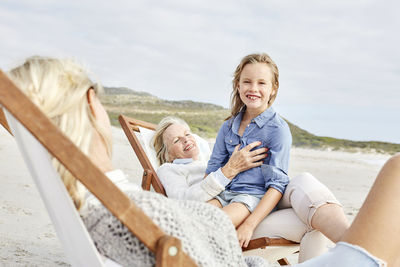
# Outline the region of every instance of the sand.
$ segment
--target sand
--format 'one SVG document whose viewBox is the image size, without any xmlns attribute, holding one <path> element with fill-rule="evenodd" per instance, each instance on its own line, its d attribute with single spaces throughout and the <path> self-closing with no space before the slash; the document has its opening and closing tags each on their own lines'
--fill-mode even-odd
<svg viewBox="0 0 400 267">
<path fill-rule="evenodd" d="M 0 266 L 69 266 L 68 262 L 64 255 L 61 245 L 54 231 L 53 227 L 38 193 L 13 139 L 1 126 L 0 129 L 0 245 Z M 293 176 L 306 171 L 311 173 L 331 189 L 343 205 L 346 215 L 352 220 L 362 204 L 380 168 L 390 156 L 379 154 L 355 153 L 321 150 L 317 150 L 294 148 L 291 155 L 291 163 L 289 175 Z M 121 129 L 113 128 L 114 146 L 113 160 L 114 166 L 125 171 L 133 182 L 140 183 L 141 175 L 141 167 Z"/>
</svg>

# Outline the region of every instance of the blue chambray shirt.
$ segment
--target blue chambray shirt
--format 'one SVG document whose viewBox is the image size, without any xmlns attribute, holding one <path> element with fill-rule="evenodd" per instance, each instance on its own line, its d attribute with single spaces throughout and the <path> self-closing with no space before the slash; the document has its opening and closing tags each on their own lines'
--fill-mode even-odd
<svg viewBox="0 0 400 267">
<path fill-rule="evenodd" d="M 240 149 L 251 143 L 259 140 L 262 144 L 254 149 L 265 147 L 269 148 L 268 157 L 265 158 L 262 166 L 253 168 L 238 174 L 226 188 L 228 190 L 241 193 L 256 194 L 264 194 L 270 186 L 283 193 L 289 181 L 288 172 L 290 154 L 290 150 L 292 142 L 292 136 L 288 125 L 275 111 L 272 107 L 270 107 L 251 121 L 241 137 L 238 133 L 244 110 L 243 110 L 235 117 L 224 122 L 219 131 L 206 171 L 207 174 L 215 171 L 226 164 L 233 152 L 235 147 L 240 143 Z"/>
</svg>

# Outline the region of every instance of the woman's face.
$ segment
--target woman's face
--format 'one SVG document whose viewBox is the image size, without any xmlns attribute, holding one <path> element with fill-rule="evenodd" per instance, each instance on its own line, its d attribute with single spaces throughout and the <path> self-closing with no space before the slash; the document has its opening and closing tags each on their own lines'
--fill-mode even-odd
<svg viewBox="0 0 400 267">
<path fill-rule="evenodd" d="M 191 133 L 189 129 L 183 125 L 176 123 L 169 126 L 165 131 L 163 135 L 163 141 L 166 146 L 168 155 L 169 163 L 176 159 L 187 158 L 191 158 L 195 160 L 198 160 L 199 150 L 197 144 L 194 137 Z"/>
</svg>

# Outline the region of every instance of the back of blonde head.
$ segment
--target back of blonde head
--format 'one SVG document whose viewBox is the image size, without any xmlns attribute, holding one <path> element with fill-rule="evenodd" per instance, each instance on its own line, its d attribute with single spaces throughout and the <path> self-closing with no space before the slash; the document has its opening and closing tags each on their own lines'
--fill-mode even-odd
<svg viewBox="0 0 400 267">
<path fill-rule="evenodd" d="M 89 88 L 94 88 L 97 93 L 98 88 L 89 79 L 87 71 L 73 60 L 67 59 L 56 59 L 36 56 L 27 59 L 24 64 L 11 70 L 8 74 L 10 78 L 53 122 L 67 136 L 81 149 L 84 154 L 88 155 L 92 137 L 93 130 L 97 130 L 100 134 L 107 145 L 109 153 L 111 153 L 111 140 L 109 136 L 106 136 L 105 131 L 98 126 L 91 112 L 87 99 L 87 92 Z M 55 159 L 53 159 L 53 164 L 61 176 L 65 185 L 77 208 L 80 209 L 84 202 L 84 187 Z"/>
<path fill-rule="evenodd" d="M 232 85 L 233 89 L 231 95 L 231 115 L 226 119 L 229 119 L 236 116 L 242 108 L 243 108 L 244 104 L 240 98 L 238 89 L 240 78 L 242 72 L 244 67 L 248 64 L 261 63 L 267 64 L 270 68 L 273 75 L 273 79 L 272 83 L 273 87 L 277 92 L 270 98 L 268 103 L 268 107 L 272 105 L 276 97 L 279 86 L 279 71 L 277 66 L 274 61 L 270 58 L 268 54 L 264 53 L 259 54 L 251 54 L 244 57 L 236 68 L 234 73 L 234 77 L 232 81 Z"/>
</svg>

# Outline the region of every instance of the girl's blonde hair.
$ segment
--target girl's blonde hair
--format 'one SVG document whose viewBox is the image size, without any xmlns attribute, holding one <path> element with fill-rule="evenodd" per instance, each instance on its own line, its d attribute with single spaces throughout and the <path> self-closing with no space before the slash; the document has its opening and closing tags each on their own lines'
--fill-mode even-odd
<svg viewBox="0 0 400 267">
<path fill-rule="evenodd" d="M 251 54 L 244 57 L 236 68 L 232 82 L 233 89 L 231 95 L 231 114 L 226 120 L 236 116 L 240 111 L 243 108 L 244 104 L 240 98 L 239 92 L 238 90 L 240 78 L 242 72 L 244 68 L 247 64 L 262 63 L 267 64 L 271 69 L 273 76 L 272 86 L 275 91 L 275 94 L 271 96 L 268 103 L 268 107 L 270 107 L 274 101 L 276 97 L 278 91 L 279 85 L 279 71 L 277 66 L 274 61 L 270 58 L 268 54 L 264 53 L 259 54 Z"/>
<path fill-rule="evenodd" d="M 190 130 L 190 128 L 188 124 L 183 120 L 179 118 L 171 116 L 170 116 L 163 118 L 157 126 L 155 133 L 152 139 L 152 143 L 154 147 L 156 152 L 156 156 L 159 163 L 161 165 L 167 162 L 169 162 L 168 153 L 168 148 L 164 142 L 163 135 L 167 128 L 173 124 L 178 124 L 182 125 L 186 127 Z"/>
<path fill-rule="evenodd" d="M 35 56 L 27 59 L 24 64 L 9 71 L 8 75 L 13 82 L 39 107 L 64 134 L 69 137 L 74 144 L 81 149 L 84 154 L 88 155 L 91 143 L 93 131 L 97 131 L 106 145 L 108 154 L 111 155 L 111 136 L 109 136 L 107 131 L 98 124 L 93 116 L 88 103 L 87 92 L 92 87 L 97 94 L 102 91 L 102 87 L 94 85 L 88 76 L 87 71 L 73 60 L 69 59 L 59 59 Z M 78 211 L 84 203 L 84 197 L 85 189 L 62 164 L 54 158 L 52 160 L 53 164 L 60 175 Z"/>
</svg>

